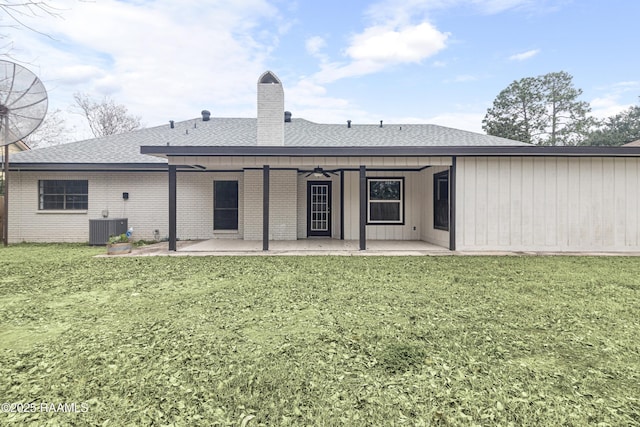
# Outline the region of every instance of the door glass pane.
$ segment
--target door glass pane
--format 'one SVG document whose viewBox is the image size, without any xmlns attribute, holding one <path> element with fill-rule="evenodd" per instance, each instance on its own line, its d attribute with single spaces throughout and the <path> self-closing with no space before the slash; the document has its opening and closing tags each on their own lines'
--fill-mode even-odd
<svg viewBox="0 0 640 427">
<path fill-rule="evenodd" d="M 314 232 L 323 232 L 329 230 L 329 188 L 327 184 L 310 185 L 310 229 Z"/>
</svg>

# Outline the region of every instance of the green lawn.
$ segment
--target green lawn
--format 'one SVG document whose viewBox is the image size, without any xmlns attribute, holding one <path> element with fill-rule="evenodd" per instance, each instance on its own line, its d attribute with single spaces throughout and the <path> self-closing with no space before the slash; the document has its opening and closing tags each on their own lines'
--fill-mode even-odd
<svg viewBox="0 0 640 427">
<path fill-rule="evenodd" d="M 640 424 L 640 257 L 200 257 L 92 258 L 105 250 L 75 245 L 19 245 L 0 249 L 0 401 L 37 406 L 36 413 L 0 413 L 0 425 L 119 425 L 348 426 L 472 426 L 631 426 Z M 40 412 L 43 401 L 45 406 L 76 403 L 77 413 Z"/>
</svg>

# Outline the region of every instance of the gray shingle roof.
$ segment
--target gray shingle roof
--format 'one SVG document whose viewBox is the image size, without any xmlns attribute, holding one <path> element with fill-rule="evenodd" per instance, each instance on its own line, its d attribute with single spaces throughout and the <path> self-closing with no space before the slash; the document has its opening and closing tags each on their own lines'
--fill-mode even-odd
<svg viewBox="0 0 640 427">
<path fill-rule="evenodd" d="M 10 159 L 12 164 L 27 163 L 78 163 L 101 164 L 128 163 L 165 163 L 166 159 L 140 154 L 140 146 L 164 146 L 168 144 L 172 146 L 256 146 L 256 118 L 213 118 L 205 123 L 199 118 L 176 123 L 173 129 L 166 125 L 143 129 L 123 134 L 74 142 L 57 146 L 42 148 L 15 154 Z M 366 125 L 353 124 L 349 129 L 346 124 L 320 124 L 301 119 L 293 119 L 291 123 L 285 123 L 285 147 L 361 147 L 404 146 L 408 147 L 431 146 L 509 146 L 528 145 L 517 141 L 434 125 L 404 124 Z"/>
</svg>

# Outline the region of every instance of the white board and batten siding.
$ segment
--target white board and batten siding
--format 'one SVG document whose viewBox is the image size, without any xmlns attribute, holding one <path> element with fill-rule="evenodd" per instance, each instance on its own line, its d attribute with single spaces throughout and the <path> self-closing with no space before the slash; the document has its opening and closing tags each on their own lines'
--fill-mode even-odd
<svg viewBox="0 0 640 427">
<path fill-rule="evenodd" d="M 421 208 L 421 235 L 420 240 L 443 247 L 449 247 L 449 231 L 434 228 L 434 196 L 433 192 L 434 186 L 434 176 L 435 174 L 449 170 L 449 166 L 435 166 L 420 172 L 420 179 L 422 182 L 417 190 L 419 192 Z"/>
<path fill-rule="evenodd" d="M 421 215 L 423 214 L 421 203 L 423 199 L 421 195 L 425 185 L 423 174 L 414 172 L 367 172 L 367 178 L 379 177 L 384 178 L 404 178 L 404 225 L 366 225 L 366 240 L 421 240 L 420 228 L 422 223 Z M 345 205 L 344 217 L 345 240 L 358 240 L 360 223 L 359 197 L 360 187 L 359 172 L 350 171 L 345 173 L 344 194 Z"/>
<path fill-rule="evenodd" d="M 457 163 L 457 220 L 456 249 L 463 250 L 567 251 L 640 251 L 640 158 L 586 157 L 460 157 Z"/>
</svg>

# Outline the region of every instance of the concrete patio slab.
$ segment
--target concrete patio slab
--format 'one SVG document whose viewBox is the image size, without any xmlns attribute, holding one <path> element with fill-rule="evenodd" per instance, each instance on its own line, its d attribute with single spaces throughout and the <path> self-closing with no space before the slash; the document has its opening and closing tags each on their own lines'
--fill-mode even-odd
<svg viewBox="0 0 640 427">
<path fill-rule="evenodd" d="M 269 251 L 262 251 L 262 241 L 255 241 L 212 239 L 194 243 L 190 245 L 185 245 L 177 250 L 181 253 L 187 252 L 194 253 L 202 252 L 213 253 L 236 253 L 241 252 L 246 254 L 261 255 L 357 255 L 378 254 L 382 252 L 389 254 L 407 255 L 409 254 L 422 255 L 435 252 L 442 253 L 448 253 L 448 249 L 420 241 L 373 241 L 367 242 L 367 250 L 362 252 L 359 248 L 359 242 L 354 240 L 316 239 L 307 239 L 291 241 L 269 241 Z"/>
<path fill-rule="evenodd" d="M 168 251 L 168 243 L 164 242 L 136 248 L 129 254 L 122 256 L 156 256 L 160 255 L 171 256 L 227 256 L 234 255 L 257 256 L 286 255 L 335 255 L 348 256 L 391 255 L 402 256 L 411 255 L 449 255 L 453 253 L 446 248 L 419 241 L 367 241 L 367 251 L 359 251 L 359 242 L 352 240 L 318 239 L 308 239 L 292 241 L 269 241 L 269 251 L 262 251 L 262 241 L 250 241 L 231 239 L 212 239 L 200 241 L 177 241 L 177 251 L 173 252 Z"/>
<path fill-rule="evenodd" d="M 618 252 L 527 252 L 513 251 L 451 251 L 446 248 L 421 241 L 367 241 L 367 250 L 363 251 L 359 250 L 359 242 L 352 240 L 316 239 L 308 239 L 293 241 L 271 241 L 269 251 L 262 251 L 262 241 L 249 241 L 230 239 L 213 239 L 200 241 L 177 241 L 177 251 L 173 252 L 169 251 L 167 241 L 133 248 L 131 253 L 117 256 L 133 257 L 140 256 L 313 256 L 317 255 L 348 256 L 447 256 L 451 255 L 474 256 L 625 256 L 640 256 L 640 253 Z M 98 257 L 114 256 L 105 254 Z"/>
</svg>

